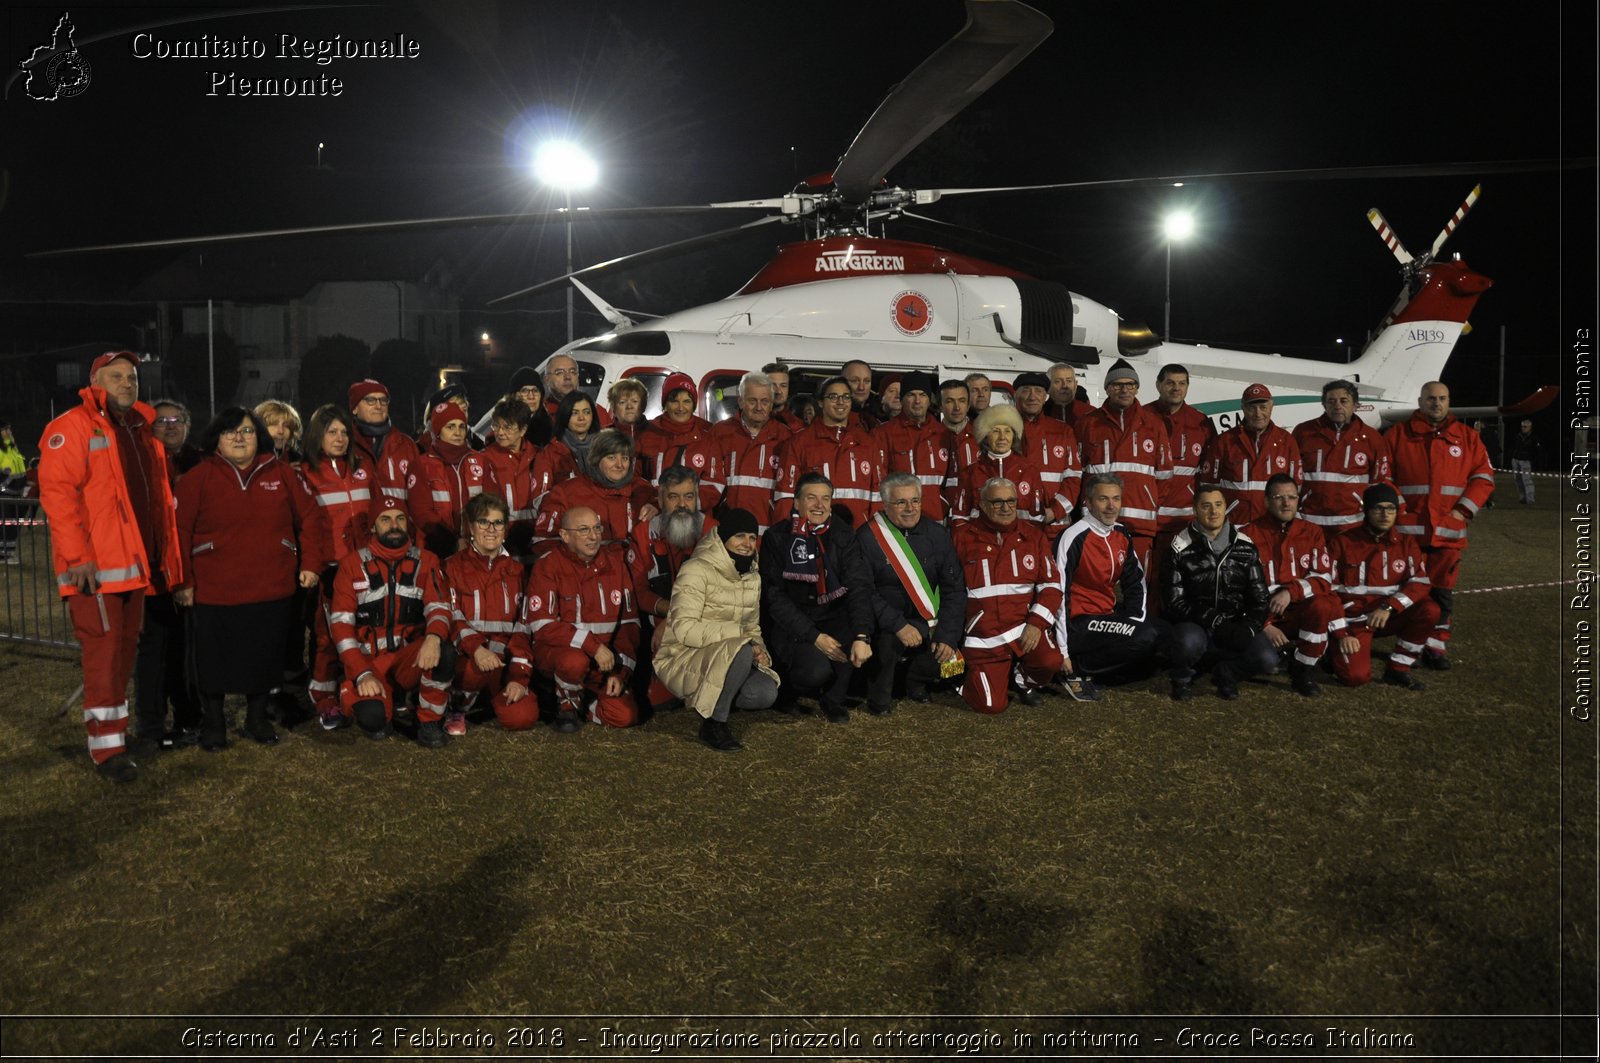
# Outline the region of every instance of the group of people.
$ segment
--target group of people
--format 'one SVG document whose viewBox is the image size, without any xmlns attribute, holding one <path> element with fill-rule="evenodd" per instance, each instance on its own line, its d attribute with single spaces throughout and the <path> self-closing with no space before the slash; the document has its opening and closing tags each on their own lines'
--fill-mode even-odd
<svg viewBox="0 0 1600 1063">
<path fill-rule="evenodd" d="M 896 376 L 891 404 L 867 364 L 853 361 L 817 386 L 809 424 L 789 398 L 789 367 L 773 363 L 740 379 L 737 414 L 713 424 L 698 415 L 695 381 L 678 372 L 661 382 L 662 415 L 646 420 L 647 391 L 637 379 L 614 382 L 603 406 L 579 387 L 578 364 L 565 355 L 514 374 L 509 392 L 476 427 L 460 387 L 434 394 L 418 440 L 393 426 L 386 386 L 366 378 L 303 423 L 286 403 L 222 410 L 192 445 L 188 410 L 175 401 L 139 402 L 137 355 L 121 350 L 97 358 L 81 403 L 45 428 L 39 477 L 60 582 L 82 648 L 89 752 L 104 776 L 124 782 L 138 775 L 132 753 L 167 745 L 227 746 L 223 696 L 245 695 L 244 735 L 276 743 L 270 703 L 313 649 L 306 686 L 322 727 L 388 737 L 396 712 L 414 703 L 417 742 L 438 748 L 491 714 L 503 728 L 626 726 L 683 703 L 702 716 L 700 739 L 718 751 L 741 748 L 728 722 L 733 708 L 803 712 L 802 694 L 831 722 L 845 722 L 853 684 L 873 714 L 890 713 L 897 694 L 926 703 L 935 684 L 957 678 L 964 703 L 989 715 L 1055 687 L 1081 700 L 1099 698 L 1097 681 L 1165 666 L 1179 701 L 1208 668 L 1221 698 L 1236 698 L 1240 679 L 1288 664 L 1295 691 L 1313 697 L 1323 662 L 1347 685 L 1370 680 L 1372 637 L 1396 636 L 1383 681 L 1415 690 L 1414 665 L 1446 668 L 1452 596 L 1468 525 L 1494 486 L 1478 435 L 1451 416 L 1445 385 L 1427 383 L 1414 416 L 1381 435 L 1356 417 L 1357 385 L 1333 380 L 1322 391 L 1323 415 L 1289 432 L 1273 423 L 1274 396 L 1262 383 L 1244 389 L 1240 424 L 1221 433 L 1186 401 L 1189 373 L 1179 364 L 1160 368 L 1156 402 L 1141 404 L 1139 371 L 1121 359 L 1105 373 L 1102 406 L 1084 401 L 1072 365 L 1016 376 L 1008 405 L 981 373 L 942 381 L 919 371 Z M 126 683 L 137 668 L 132 749 Z"/>
</svg>

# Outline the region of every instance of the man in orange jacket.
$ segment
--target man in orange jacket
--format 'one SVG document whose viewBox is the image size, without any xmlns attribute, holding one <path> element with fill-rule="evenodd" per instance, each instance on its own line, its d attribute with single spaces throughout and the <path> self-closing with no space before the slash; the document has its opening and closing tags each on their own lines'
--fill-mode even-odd
<svg viewBox="0 0 1600 1063">
<path fill-rule="evenodd" d="M 90 755 L 102 777 L 124 784 L 137 778 L 137 766 L 127 751 L 128 702 L 125 691 L 133 668 L 146 590 L 163 591 L 181 582 L 182 571 L 164 448 L 150 433 L 155 410 L 138 400 L 138 355 L 126 350 L 104 353 L 91 364 L 90 385 L 79 393 L 84 402 L 48 423 L 40 441 L 39 493 L 49 522 L 58 586 L 67 604 L 81 649 L 84 678 L 83 710 Z"/>
</svg>

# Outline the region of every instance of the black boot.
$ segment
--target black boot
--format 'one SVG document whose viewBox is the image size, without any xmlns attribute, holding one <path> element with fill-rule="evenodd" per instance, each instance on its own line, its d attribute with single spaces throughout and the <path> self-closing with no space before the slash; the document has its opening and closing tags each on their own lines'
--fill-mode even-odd
<svg viewBox="0 0 1600 1063">
<path fill-rule="evenodd" d="M 225 749 L 227 745 L 226 732 L 226 723 L 223 710 L 224 696 L 219 694 L 202 694 L 202 716 L 200 742 L 201 747 L 208 752 L 215 752 Z"/>
<path fill-rule="evenodd" d="M 1321 688 L 1316 676 L 1315 666 L 1306 665 L 1296 660 L 1291 666 L 1291 684 L 1296 693 L 1306 697 L 1315 697 L 1321 695 Z"/>
<path fill-rule="evenodd" d="M 702 742 L 718 752 L 733 752 L 742 750 L 743 746 L 733 735 L 729 723 L 711 718 L 706 718 L 700 728 L 699 737 Z"/>
<path fill-rule="evenodd" d="M 270 693 L 248 694 L 244 732 L 257 743 L 265 745 L 274 745 L 279 741 L 279 737 L 268 717 L 269 702 L 271 697 Z"/>
</svg>

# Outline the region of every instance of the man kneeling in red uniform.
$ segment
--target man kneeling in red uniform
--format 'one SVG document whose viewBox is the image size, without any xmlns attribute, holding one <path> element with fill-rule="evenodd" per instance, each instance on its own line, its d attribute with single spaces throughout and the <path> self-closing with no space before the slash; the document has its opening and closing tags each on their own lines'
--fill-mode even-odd
<svg viewBox="0 0 1600 1063">
<path fill-rule="evenodd" d="M 1439 619 L 1439 605 L 1432 597 L 1423 553 L 1414 538 L 1395 531 L 1399 513 L 1399 494 L 1388 484 L 1374 484 L 1363 495 L 1364 523 L 1337 537 L 1330 544 L 1333 586 L 1344 604 L 1344 617 L 1336 622 L 1343 630 L 1332 663 L 1334 672 L 1345 685 L 1360 686 L 1371 680 L 1371 643 L 1375 635 L 1394 633 L 1397 640 L 1382 681 L 1411 691 L 1424 688 L 1410 673 Z"/>
<path fill-rule="evenodd" d="M 627 727 L 639 722 L 638 706 L 627 684 L 636 663 L 640 629 L 632 582 L 621 545 L 605 543 L 606 531 L 596 510 L 580 504 L 564 511 L 560 531 L 561 545 L 538 561 L 528 584 L 523 616 L 532 636 L 535 669 L 554 678 L 559 704 L 556 730 L 564 734 L 577 730 L 582 720 L 586 690 L 597 697 L 587 716 L 609 727 Z"/>
<path fill-rule="evenodd" d="M 369 738 L 388 737 L 396 694 L 417 690 L 419 699 L 417 740 L 433 749 L 449 741 L 440 722 L 446 708 L 456 652 L 450 644 L 451 610 L 448 592 L 436 555 L 410 542 L 408 513 L 394 498 L 381 499 L 369 544 L 344 556 L 334 577 L 330 627 L 346 678 L 340 686 L 340 704 L 345 716 L 352 716 Z"/>
<path fill-rule="evenodd" d="M 1322 528 L 1298 515 L 1299 492 L 1294 479 L 1287 474 L 1275 474 L 1266 482 L 1266 513 L 1245 527 L 1246 535 L 1256 544 L 1269 591 L 1268 614 L 1263 630 L 1274 650 L 1281 651 L 1293 641 L 1295 646 L 1290 671 L 1293 690 L 1311 698 L 1322 692 L 1315 673 L 1328 647 L 1329 629 L 1343 614 L 1342 604 L 1331 588 L 1329 555 Z"/>
</svg>

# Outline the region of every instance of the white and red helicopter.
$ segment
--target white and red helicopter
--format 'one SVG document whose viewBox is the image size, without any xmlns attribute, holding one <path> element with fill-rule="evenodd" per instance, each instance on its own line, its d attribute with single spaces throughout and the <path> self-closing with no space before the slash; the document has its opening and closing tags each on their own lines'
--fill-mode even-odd
<svg viewBox="0 0 1600 1063">
<path fill-rule="evenodd" d="M 1273 389 L 1280 423 L 1291 425 L 1319 415 L 1321 386 L 1331 379 L 1354 379 L 1361 389 L 1360 415 L 1374 425 L 1409 415 L 1422 384 L 1440 377 L 1479 297 L 1493 283 L 1458 259 L 1438 260 L 1442 246 L 1480 195 L 1476 186 L 1424 254 L 1411 256 L 1375 209 L 1368 217 L 1401 264 L 1404 288 L 1357 359 L 1347 362 L 1320 361 L 1165 341 L 1096 300 L 1010 268 L 941 247 L 887 238 L 883 226 L 903 216 L 934 225 L 947 224 L 912 212 L 950 197 L 1114 185 L 1153 186 L 1208 179 L 1316 176 L 1320 171 L 1185 176 L 984 188 L 907 189 L 888 185 L 885 175 L 905 156 L 1030 54 L 1055 29 L 1049 17 L 1017 0 L 966 0 L 968 23 L 893 89 L 863 127 L 836 167 L 780 197 L 676 207 L 549 211 L 304 228 L 69 249 L 52 254 L 190 245 L 255 238 L 548 221 L 566 222 L 709 211 L 759 211 L 764 215 L 736 227 L 602 262 L 495 299 L 500 304 L 571 283 L 613 327 L 608 333 L 571 342 L 549 355 L 571 355 L 579 364 L 580 387 L 598 398 L 618 378 L 637 378 L 647 386 L 650 416 L 660 411 L 660 385 L 671 372 L 687 372 L 700 386 L 701 415 L 716 421 L 734 413 L 739 376 L 775 360 L 792 366 L 800 388 L 858 358 L 882 373 L 925 369 L 943 378 L 983 371 L 1004 390 L 1015 375 L 1065 362 L 1079 367 L 1095 401 L 1102 370 L 1118 357 L 1128 359 L 1152 383 L 1161 364 L 1180 362 L 1190 371 L 1189 401 L 1224 427 L 1237 418 L 1243 387 L 1257 381 Z M 808 239 L 778 247 L 775 257 L 734 295 L 653 319 L 617 309 L 584 283 L 622 266 L 671 257 L 770 224 L 800 225 Z M 1528 414 L 1553 402 L 1556 388 L 1544 388 L 1511 407 L 1457 410 L 1462 417 Z M 1465 165 L 1442 168 L 1364 167 L 1365 176 L 1460 172 Z M 1519 164 L 1476 164 L 1473 169 L 1521 169 Z"/>
</svg>

